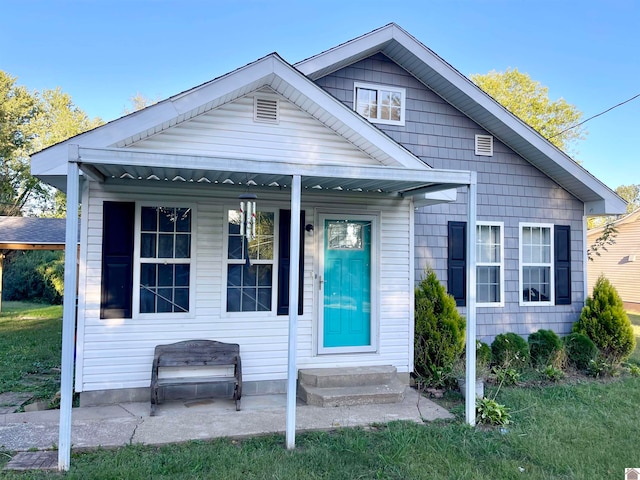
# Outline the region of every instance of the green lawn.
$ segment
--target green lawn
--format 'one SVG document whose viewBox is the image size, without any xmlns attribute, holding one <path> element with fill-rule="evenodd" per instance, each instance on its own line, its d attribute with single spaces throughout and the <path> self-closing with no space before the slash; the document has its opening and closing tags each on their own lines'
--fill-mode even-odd
<svg viewBox="0 0 640 480">
<path fill-rule="evenodd" d="M 35 303 L 15 302 L 3 302 L 0 317 L 0 392 L 32 392 L 35 399 L 50 399 L 59 389 L 60 378 L 62 315 L 62 306 L 49 306 Z"/>
<path fill-rule="evenodd" d="M 62 477 L 72 479 L 362 479 L 586 479 L 624 478 L 624 468 L 638 466 L 637 441 L 640 436 L 640 377 L 623 376 L 601 380 L 577 379 L 558 385 L 502 388 L 496 400 L 511 409 L 512 424 L 502 431 L 497 428 L 471 428 L 463 422 L 464 407 L 457 394 L 450 394 L 446 403 L 456 416 L 456 420 L 420 425 L 398 422 L 367 429 L 340 429 L 330 432 L 311 432 L 298 435 L 296 451 L 284 450 L 284 436 L 274 435 L 238 440 L 223 439 L 157 447 L 129 446 L 113 450 L 98 450 L 73 454 L 70 471 Z M 5 331 L 13 335 L 14 341 L 24 341 L 44 329 L 59 344 L 60 323 L 57 319 L 8 321 L 4 314 L 0 318 L 0 356 L 12 342 L 5 342 Z M 2 478 L 12 479 L 62 478 L 58 473 L 30 472 L 22 473 L 2 472 Z M 34 365 L 27 352 L 44 353 L 35 344 L 48 343 L 41 338 L 14 355 L 19 364 Z M 9 459 L 11 452 L 0 452 L 0 467 Z M 634 324 L 640 326 L 640 315 L 631 317 Z M 640 360 L 637 347 L 634 357 Z"/>
</svg>

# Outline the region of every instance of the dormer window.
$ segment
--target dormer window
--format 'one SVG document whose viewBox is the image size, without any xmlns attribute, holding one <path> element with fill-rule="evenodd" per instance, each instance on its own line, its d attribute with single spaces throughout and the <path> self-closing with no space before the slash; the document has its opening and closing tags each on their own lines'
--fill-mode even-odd
<svg viewBox="0 0 640 480">
<path fill-rule="evenodd" d="M 374 123 L 394 125 L 405 125 L 405 111 L 406 93 L 405 89 L 387 86 L 361 83 L 356 82 L 354 85 L 354 110 L 367 119 Z"/>
</svg>

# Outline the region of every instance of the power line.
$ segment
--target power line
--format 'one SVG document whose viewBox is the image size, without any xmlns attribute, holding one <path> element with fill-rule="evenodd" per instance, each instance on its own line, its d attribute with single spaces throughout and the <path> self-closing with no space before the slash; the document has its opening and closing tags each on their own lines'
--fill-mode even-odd
<svg viewBox="0 0 640 480">
<path fill-rule="evenodd" d="M 606 113 L 631 101 L 639 97 L 640 97 L 640 93 L 632 97 L 601 112 L 588 118 L 585 120 L 564 130 L 547 138 L 549 139 L 553 138 L 562 134 L 585 123 Z"/>
</svg>

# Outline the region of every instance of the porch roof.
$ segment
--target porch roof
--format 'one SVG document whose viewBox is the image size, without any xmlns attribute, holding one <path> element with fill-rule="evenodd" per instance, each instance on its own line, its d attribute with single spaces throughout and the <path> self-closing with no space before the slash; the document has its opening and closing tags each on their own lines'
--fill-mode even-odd
<svg viewBox="0 0 640 480">
<path fill-rule="evenodd" d="M 302 191 L 309 191 L 361 194 L 398 197 L 409 197 L 437 192 L 468 185 L 471 181 L 471 173 L 466 171 L 380 166 L 356 166 L 280 161 L 276 160 L 269 162 L 247 159 L 242 160 L 217 157 L 149 152 L 128 149 L 98 148 L 82 148 L 71 144 L 69 160 L 77 162 L 85 176 L 92 180 L 105 183 L 142 182 L 146 185 L 153 184 L 176 185 L 187 184 L 230 189 L 272 189 L 283 190 L 290 189 L 292 175 L 300 175 Z"/>
</svg>

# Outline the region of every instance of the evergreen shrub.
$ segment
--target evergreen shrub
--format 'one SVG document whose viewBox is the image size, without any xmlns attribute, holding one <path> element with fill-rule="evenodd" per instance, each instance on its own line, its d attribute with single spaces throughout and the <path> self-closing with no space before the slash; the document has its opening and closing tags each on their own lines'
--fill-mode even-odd
<svg viewBox="0 0 640 480">
<path fill-rule="evenodd" d="M 636 341 L 631 323 L 626 313 L 621 299 L 617 291 L 607 278 L 602 275 L 598 279 L 593 290 L 593 296 L 588 297 L 579 319 L 573 326 L 573 332 L 582 333 L 586 335 L 593 341 L 603 357 L 610 363 L 617 364 L 629 357 L 635 348 Z"/>
<path fill-rule="evenodd" d="M 556 365 L 563 348 L 563 344 L 561 339 L 554 331 L 550 330 L 541 329 L 529 335 L 528 341 L 531 364 L 535 367 L 544 367 L 551 364 Z"/>
<path fill-rule="evenodd" d="M 511 332 L 497 335 L 491 345 L 493 363 L 499 367 L 509 367 L 517 369 L 523 369 L 529 362 L 529 348 L 527 342 L 520 336 L 514 333 Z"/>
<path fill-rule="evenodd" d="M 572 333 L 563 338 L 565 354 L 566 352 L 567 361 L 570 365 L 580 370 L 587 370 L 591 361 L 596 359 L 598 355 L 598 350 L 592 339 L 581 333 Z"/>
<path fill-rule="evenodd" d="M 427 382 L 439 379 L 452 370 L 454 364 L 460 357 L 465 345 L 465 319 L 459 313 L 456 307 L 454 298 L 446 292 L 445 288 L 438 280 L 434 271 L 428 268 L 423 278 L 415 290 L 415 335 L 414 339 L 415 353 L 415 373 L 420 377 L 424 378 Z"/>
</svg>

